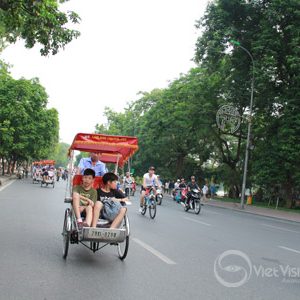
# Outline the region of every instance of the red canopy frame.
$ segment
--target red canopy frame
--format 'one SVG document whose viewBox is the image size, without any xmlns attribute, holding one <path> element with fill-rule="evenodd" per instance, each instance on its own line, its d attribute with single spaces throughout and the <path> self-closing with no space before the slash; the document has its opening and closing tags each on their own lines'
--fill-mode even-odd
<svg viewBox="0 0 300 300">
<path fill-rule="evenodd" d="M 55 163 L 55 160 L 43 160 L 39 161 L 36 161 L 31 164 L 35 165 L 55 165 L 56 161 Z"/>
<path fill-rule="evenodd" d="M 117 164 L 122 167 L 126 162 L 138 149 L 138 140 L 136 137 L 122 136 L 110 135 L 98 134 L 94 134 L 78 133 L 75 137 L 69 151 L 76 150 L 86 152 L 96 152 L 101 153 L 100 160 L 106 163 L 112 163 Z"/>
</svg>

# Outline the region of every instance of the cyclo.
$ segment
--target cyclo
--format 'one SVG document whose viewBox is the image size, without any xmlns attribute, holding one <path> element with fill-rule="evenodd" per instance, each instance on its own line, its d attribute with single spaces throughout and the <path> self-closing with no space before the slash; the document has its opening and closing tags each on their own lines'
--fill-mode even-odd
<svg viewBox="0 0 300 300">
<path fill-rule="evenodd" d="M 42 180 L 41 172 L 40 165 L 41 167 L 41 163 L 40 161 L 36 161 L 32 163 L 32 182 L 33 184 L 37 182 L 38 183 L 40 183 Z M 35 170 L 33 173 L 34 168 Z"/>
<path fill-rule="evenodd" d="M 69 248 L 69 244 L 81 244 L 95 253 L 96 252 L 108 245 L 117 245 L 119 258 L 123 261 L 126 257 L 128 252 L 129 246 L 130 227 L 128 217 L 126 213 L 118 229 L 109 228 L 111 224 L 108 220 L 99 218 L 96 228 L 88 227 L 78 228 L 74 211 L 72 205 L 72 187 L 79 184 L 82 179 L 82 175 L 76 175 L 68 181 L 67 189 L 70 195 L 63 200 L 71 206 L 65 210 L 65 214 L 62 234 L 63 238 L 63 258 L 66 259 Z M 70 161 L 69 168 L 69 174 L 72 174 L 73 164 L 74 150 L 86 152 L 97 152 L 101 153 L 101 161 L 105 163 L 111 163 L 115 165 L 115 173 L 117 172 L 118 166 L 122 167 L 128 160 L 138 149 L 138 140 L 134 137 L 105 135 L 101 134 L 91 134 L 77 133 L 69 150 Z M 97 189 L 102 186 L 102 177 L 96 176 L 94 182 L 94 188 Z"/>
<path fill-rule="evenodd" d="M 54 171 L 50 170 L 51 173 L 52 171 L 52 174 L 47 176 L 49 178 L 45 178 L 45 176 L 42 176 L 41 185 L 42 188 L 44 184 L 47 188 L 49 186 L 47 185 L 52 185 L 53 189 L 55 185 L 55 178 Z M 55 160 L 42 160 L 44 161 L 40 161 L 41 165 L 46 166 L 48 165 L 51 168 L 52 165 L 53 169 L 54 169 L 55 162 L 56 164 Z"/>
</svg>

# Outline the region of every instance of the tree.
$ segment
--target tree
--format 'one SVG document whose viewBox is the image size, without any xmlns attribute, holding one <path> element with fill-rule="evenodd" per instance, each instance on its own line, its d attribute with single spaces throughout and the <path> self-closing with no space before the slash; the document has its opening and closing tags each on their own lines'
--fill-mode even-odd
<svg viewBox="0 0 300 300">
<path fill-rule="evenodd" d="M 58 113 L 55 109 L 47 109 L 47 95 L 44 88 L 40 84 L 37 78 L 29 80 L 23 78 L 18 80 L 13 79 L 8 72 L 2 71 L 0 78 L 0 104 L 1 108 L 0 113 L 0 156 L 3 164 L 4 160 L 8 162 L 8 172 L 14 169 L 16 162 L 21 163 L 25 161 L 47 158 L 48 155 L 53 152 L 58 141 L 58 132 L 59 128 Z"/>
<path fill-rule="evenodd" d="M 0 45 L 0 51 L 6 43 L 14 43 L 19 38 L 25 40 L 25 46 L 28 48 L 32 48 L 37 42 L 43 46 L 40 51 L 42 55 L 56 54 L 60 48 L 64 48 L 66 44 L 67 44 L 79 36 L 79 32 L 77 30 L 69 29 L 66 26 L 69 21 L 75 24 L 79 22 L 80 18 L 75 12 L 71 11 L 64 13 L 60 11 L 58 3 L 66 2 L 66 0 L 57 1 L 55 0 L 2 0 L 0 3 L 0 41 L 2 41 L 2 46 Z"/>
</svg>

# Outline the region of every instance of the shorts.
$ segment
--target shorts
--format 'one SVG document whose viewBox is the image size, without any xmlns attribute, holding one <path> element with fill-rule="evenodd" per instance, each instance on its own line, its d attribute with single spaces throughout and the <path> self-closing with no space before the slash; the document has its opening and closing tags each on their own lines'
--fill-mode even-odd
<svg viewBox="0 0 300 300">
<path fill-rule="evenodd" d="M 122 205 L 118 202 L 110 200 L 104 200 L 103 203 L 104 206 L 101 212 L 101 218 L 103 218 L 111 222 L 116 218 L 119 213 L 121 208 L 122 208 Z"/>
</svg>

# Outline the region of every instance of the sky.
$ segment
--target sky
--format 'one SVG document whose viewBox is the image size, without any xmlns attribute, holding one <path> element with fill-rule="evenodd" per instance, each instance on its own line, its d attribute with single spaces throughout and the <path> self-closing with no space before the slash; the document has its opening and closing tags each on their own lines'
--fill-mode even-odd
<svg viewBox="0 0 300 300">
<path fill-rule="evenodd" d="M 72 0 L 60 6 L 62 11 L 72 10 L 78 13 L 82 20 L 76 28 L 81 32 L 81 36 L 69 44 L 55 56 L 41 57 L 38 45 L 32 49 L 26 49 L 22 40 L 6 48 L 2 53 L 0 58 L 13 65 L 11 69 L 12 76 L 17 79 L 23 77 L 28 79 L 38 77 L 49 95 L 48 108 L 54 107 L 59 111 L 60 129 L 60 141 L 70 144 L 76 133 L 81 132 L 87 133 L 94 132 L 96 124 L 106 122 L 103 112 L 106 105 L 117 111 L 122 111 L 128 102 L 138 99 L 138 91 L 150 91 L 156 88 L 164 88 L 181 73 L 185 73 L 195 65 L 192 61 L 194 54 L 196 40 L 200 33 L 195 27 L 195 23 L 204 15 L 208 0 L 81 0 Z"/>
</svg>

